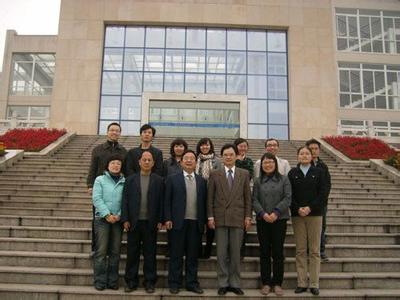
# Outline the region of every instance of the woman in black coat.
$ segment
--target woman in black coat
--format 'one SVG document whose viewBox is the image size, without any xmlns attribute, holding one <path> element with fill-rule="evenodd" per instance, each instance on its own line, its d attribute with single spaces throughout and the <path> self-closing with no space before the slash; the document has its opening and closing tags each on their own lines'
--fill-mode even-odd
<svg viewBox="0 0 400 300">
<path fill-rule="evenodd" d="M 296 246 L 297 287 L 294 293 L 301 293 L 306 291 L 309 285 L 312 295 L 319 295 L 320 252 L 320 242 L 322 223 L 322 214 L 324 202 L 325 189 L 324 178 L 320 170 L 311 164 L 312 156 L 310 149 L 304 146 L 298 149 L 297 153 L 298 157 L 298 165 L 290 171 L 288 175 L 292 188 L 292 198 L 291 209 L 292 221 Z M 309 249 L 309 259 L 307 262 L 307 246 Z M 309 273 L 310 280 L 308 285 L 307 274 Z"/>
</svg>

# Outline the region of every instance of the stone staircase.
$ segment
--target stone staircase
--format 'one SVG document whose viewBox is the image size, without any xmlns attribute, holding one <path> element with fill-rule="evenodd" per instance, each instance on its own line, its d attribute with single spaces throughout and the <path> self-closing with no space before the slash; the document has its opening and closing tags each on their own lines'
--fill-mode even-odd
<svg viewBox="0 0 400 300">
<path fill-rule="evenodd" d="M 52 156 L 36 157 L 26 157 L 11 168 L 0 174 L 0 299 L 125 299 L 137 297 L 148 299 L 175 298 L 168 291 L 166 283 L 167 258 L 165 258 L 166 232 L 159 233 L 158 260 L 159 279 L 156 293 L 148 296 L 142 288 L 131 294 L 124 294 L 122 277 L 126 258 L 126 243 L 124 238 L 122 250 L 120 290 L 97 292 L 92 286 L 93 275 L 90 254 L 91 220 L 91 200 L 86 191 L 86 178 L 92 148 L 105 140 L 103 136 L 76 136 L 73 140 Z M 365 165 L 339 163 L 333 158 L 322 152 L 321 158 L 329 165 L 332 177 L 332 190 L 330 195 L 327 232 L 328 240 L 326 251 L 330 261 L 322 264 L 320 277 L 321 299 L 400 299 L 400 188 Z M 242 286 L 246 292 L 244 298 L 262 298 L 258 291 L 259 281 L 258 243 L 254 225 L 248 237 L 247 255 L 242 266 Z M 310 293 L 296 295 L 292 292 L 296 285 L 295 248 L 292 229 L 289 223 L 285 249 L 285 296 L 280 299 L 312 297 Z M 208 260 L 199 260 L 199 280 L 206 292 L 202 297 L 182 291 L 178 298 L 217 298 L 215 263 L 215 256 Z M 299 141 L 282 141 L 280 156 L 288 159 L 293 167 L 296 163 L 296 147 L 304 143 Z M 264 142 L 253 139 L 250 143 L 250 156 L 255 160 L 263 154 Z M 156 138 L 155 145 L 168 155 L 171 138 Z M 138 145 L 138 137 L 125 137 L 120 140 L 128 149 Z M 218 140 L 215 146 L 217 154 L 221 145 L 230 140 Z M 187 139 L 190 146 L 194 149 L 196 140 Z M 229 297 L 241 298 L 228 293 Z"/>
</svg>

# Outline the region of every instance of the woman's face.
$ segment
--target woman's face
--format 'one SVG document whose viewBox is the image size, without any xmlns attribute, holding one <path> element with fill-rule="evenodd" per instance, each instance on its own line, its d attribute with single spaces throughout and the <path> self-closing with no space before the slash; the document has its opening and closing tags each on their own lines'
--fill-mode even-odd
<svg viewBox="0 0 400 300">
<path fill-rule="evenodd" d="M 309 150 L 306 148 L 302 148 L 299 153 L 298 156 L 298 162 L 301 164 L 306 165 L 311 163 L 312 157 L 310 150 Z"/>
<path fill-rule="evenodd" d="M 174 145 L 174 152 L 176 157 L 181 157 L 185 150 L 185 149 L 184 145 Z"/>
<path fill-rule="evenodd" d="M 262 168 L 264 172 L 268 175 L 272 174 L 275 171 L 276 167 L 275 161 L 273 159 L 265 158 L 262 162 Z"/>
<path fill-rule="evenodd" d="M 119 174 L 121 172 L 121 168 L 122 164 L 120 160 L 113 160 L 109 162 L 108 167 L 109 172 L 113 174 Z"/>
<path fill-rule="evenodd" d="M 244 142 L 242 143 L 237 145 L 238 151 L 240 156 L 242 156 L 246 155 L 246 154 L 248 150 L 248 146 L 246 142 Z"/>
<path fill-rule="evenodd" d="M 200 146 L 200 152 L 205 155 L 209 154 L 211 147 L 210 148 L 210 144 L 207 140 L 207 142 L 201 145 Z"/>
</svg>

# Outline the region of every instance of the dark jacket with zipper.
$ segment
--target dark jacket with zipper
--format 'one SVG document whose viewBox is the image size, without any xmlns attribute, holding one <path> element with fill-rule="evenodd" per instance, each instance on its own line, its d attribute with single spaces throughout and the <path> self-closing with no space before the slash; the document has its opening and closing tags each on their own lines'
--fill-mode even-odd
<svg viewBox="0 0 400 300">
<path fill-rule="evenodd" d="M 292 190 L 291 216 L 299 216 L 298 209 L 301 207 L 309 206 L 311 210 L 309 216 L 321 216 L 323 209 L 325 201 L 324 197 L 326 196 L 326 187 L 325 178 L 320 169 L 311 165 L 305 177 L 298 163 L 297 167 L 291 169 L 288 175 L 291 184 Z"/>
</svg>

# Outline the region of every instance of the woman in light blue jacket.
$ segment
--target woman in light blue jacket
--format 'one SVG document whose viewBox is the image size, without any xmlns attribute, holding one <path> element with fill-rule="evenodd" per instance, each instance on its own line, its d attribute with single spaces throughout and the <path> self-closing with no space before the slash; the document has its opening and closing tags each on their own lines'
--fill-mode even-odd
<svg viewBox="0 0 400 300">
<path fill-rule="evenodd" d="M 121 207 L 122 195 L 125 179 L 121 173 L 121 169 L 123 160 L 121 156 L 117 155 L 113 155 L 108 159 L 107 168 L 103 175 L 97 177 L 93 186 L 93 193 L 92 198 L 95 209 L 95 214 L 94 227 L 96 240 L 94 258 L 94 285 L 95 289 L 100 291 L 106 288 L 117 290 L 118 288 L 120 251 L 122 234 L 122 227 L 120 223 Z"/>
</svg>

